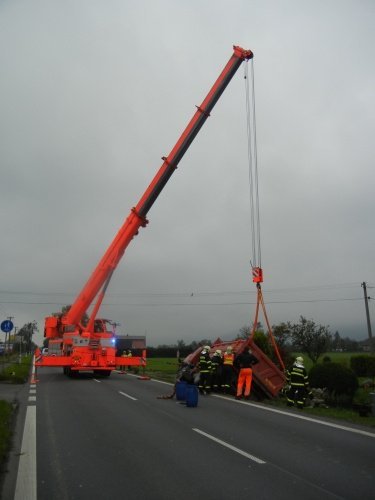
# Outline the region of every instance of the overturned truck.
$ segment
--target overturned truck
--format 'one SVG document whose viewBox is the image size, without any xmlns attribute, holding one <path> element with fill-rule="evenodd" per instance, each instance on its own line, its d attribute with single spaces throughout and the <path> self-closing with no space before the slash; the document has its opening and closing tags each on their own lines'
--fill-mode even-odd
<svg viewBox="0 0 375 500">
<path fill-rule="evenodd" d="M 267 355 L 255 344 L 251 336 L 249 339 L 239 339 L 232 341 L 223 341 L 219 338 L 211 345 L 211 354 L 219 349 L 224 352 L 228 346 L 231 346 L 236 357 L 247 348 L 250 348 L 259 361 L 253 368 L 253 387 L 252 392 L 260 399 L 276 397 L 285 385 L 285 375 Z M 200 347 L 186 357 L 183 362 L 185 366 L 196 367 L 203 347 Z M 232 382 L 234 391 L 236 383 L 236 376 Z"/>
</svg>

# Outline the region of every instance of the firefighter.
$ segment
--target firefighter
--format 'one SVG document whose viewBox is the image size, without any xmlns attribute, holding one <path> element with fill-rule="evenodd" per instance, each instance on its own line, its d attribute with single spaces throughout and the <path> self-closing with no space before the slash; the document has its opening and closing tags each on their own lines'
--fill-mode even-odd
<svg viewBox="0 0 375 500">
<path fill-rule="evenodd" d="M 252 366 L 258 363 L 259 361 L 252 352 L 250 348 L 238 355 L 235 361 L 235 365 L 239 372 L 237 386 L 236 399 L 242 399 L 243 386 L 245 385 L 245 389 L 244 394 L 245 399 L 249 399 L 250 395 L 251 388 L 252 382 Z"/>
<path fill-rule="evenodd" d="M 204 346 L 201 352 L 198 364 L 199 369 L 200 373 L 199 383 L 198 387 L 201 394 L 206 394 L 210 393 L 211 389 L 211 359 L 209 355 L 210 350 L 210 346 Z"/>
<path fill-rule="evenodd" d="M 222 368 L 223 362 L 222 355 L 222 351 L 219 349 L 217 349 L 212 357 L 211 362 L 211 373 L 212 377 L 211 379 L 213 392 L 218 392 L 218 391 L 221 386 Z"/>
<path fill-rule="evenodd" d="M 132 352 L 129 348 L 127 351 L 127 357 L 130 358 L 132 357 Z M 133 371 L 131 369 L 131 365 L 128 365 L 128 370 L 129 372 Z"/>
<path fill-rule="evenodd" d="M 228 346 L 225 353 L 224 352 L 223 361 L 222 386 L 221 386 L 224 393 L 229 393 L 231 385 L 233 374 L 234 353 L 233 352 L 232 346 Z"/>
<path fill-rule="evenodd" d="M 287 371 L 287 385 L 290 386 L 287 392 L 287 405 L 292 406 L 296 405 L 298 409 L 303 409 L 305 402 L 306 398 L 309 394 L 309 383 L 307 374 L 306 370 L 304 366 L 304 362 L 303 357 L 297 357 L 290 370 Z"/>
<path fill-rule="evenodd" d="M 123 375 L 126 371 L 126 365 L 121 365 L 120 367 L 120 371 Z M 127 354 L 125 350 L 124 350 L 121 355 L 122 359 L 123 358 L 127 357 Z"/>
</svg>

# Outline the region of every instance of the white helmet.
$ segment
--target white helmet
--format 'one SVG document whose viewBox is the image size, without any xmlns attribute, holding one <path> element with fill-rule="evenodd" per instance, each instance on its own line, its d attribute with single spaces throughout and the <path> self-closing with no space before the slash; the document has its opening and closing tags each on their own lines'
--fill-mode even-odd
<svg viewBox="0 0 375 500">
<path fill-rule="evenodd" d="M 299 365 L 303 366 L 304 361 L 303 357 L 300 356 L 296 358 L 296 364 Z"/>
<path fill-rule="evenodd" d="M 222 353 L 223 352 L 219 349 L 218 348 L 215 352 L 215 354 L 221 355 Z"/>
</svg>

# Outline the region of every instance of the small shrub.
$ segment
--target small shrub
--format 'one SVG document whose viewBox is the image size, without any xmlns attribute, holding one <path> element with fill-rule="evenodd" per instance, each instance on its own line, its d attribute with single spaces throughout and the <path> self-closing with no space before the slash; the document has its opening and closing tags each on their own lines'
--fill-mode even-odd
<svg viewBox="0 0 375 500">
<path fill-rule="evenodd" d="M 358 377 L 365 377 L 366 375 L 367 361 L 368 356 L 364 355 L 359 355 L 355 356 L 352 356 L 350 360 L 350 365 L 351 369 L 355 372 Z"/>
<path fill-rule="evenodd" d="M 354 396 L 353 403 L 353 404 L 362 405 L 370 405 L 371 403 L 370 394 L 368 390 L 362 388 L 358 388 Z"/>
<path fill-rule="evenodd" d="M 328 356 L 324 356 L 323 361 L 322 359 L 323 363 L 331 362 L 331 358 Z"/>
</svg>

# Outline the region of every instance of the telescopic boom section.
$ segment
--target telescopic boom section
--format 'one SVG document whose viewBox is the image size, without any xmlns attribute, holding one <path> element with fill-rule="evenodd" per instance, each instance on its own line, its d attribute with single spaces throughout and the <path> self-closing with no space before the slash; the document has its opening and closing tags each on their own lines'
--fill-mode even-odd
<svg viewBox="0 0 375 500">
<path fill-rule="evenodd" d="M 146 215 L 154 203 L 176 168 L 178 164 L 210 114 L 211 111 L 243 61 L 253 58 L 253 53 L 235 45 L 233 54 L 201 105 L 197 106 L 197 110 L 167 158 L 163 157 L 164 162 L 136 206 L 132 210 L 111 244 L 67 314 L 62 320 L 65 325 L 77 325 L 107 280 L 118 264 L 131 240 L 138 234 L 139 227 L 145 227 L 147 223 Z"/>
</svg>

